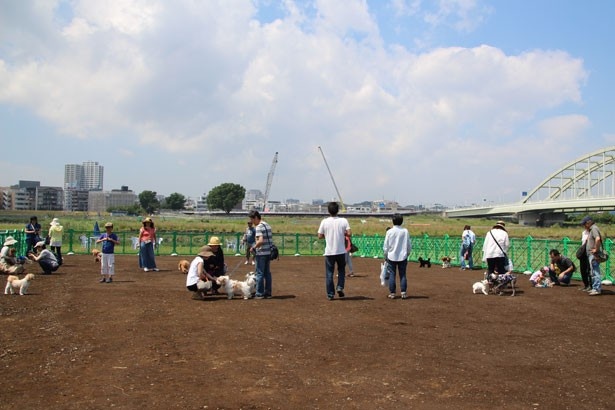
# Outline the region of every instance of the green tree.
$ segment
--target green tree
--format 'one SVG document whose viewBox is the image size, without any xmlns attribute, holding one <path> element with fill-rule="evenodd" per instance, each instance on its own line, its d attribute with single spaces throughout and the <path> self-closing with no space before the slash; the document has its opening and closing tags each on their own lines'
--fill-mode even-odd
<svg viewBox="0 0 615 410">
<path fill-rule="evenodd" d="M 140 193 L 138 197 L 139 197 L 139 201 L 141 206 L 148 214 L 152 214 L 156 210 L 160 208 L 160 203 L 156 196 L 158 194 L 154 191 L 149 191 L 147 190 Z"/>
<path fill-rule="evenodd" d="M 184 209 L 186 198 L 185 196 L 179 193 L 171 193 L 165 200 L 165 209 L 177 210 L 181 210 Z"/>
<path fill-rule="evenodd" d="M 228 183 L 224 183 L 214 188 L 207 194 L 207 203 L 210 210 L 220 209 L 225 211 L 227 214 L 237 205 L 242 201 L 245 196 L 246 189 L 238 184 Z"/>
</svg>

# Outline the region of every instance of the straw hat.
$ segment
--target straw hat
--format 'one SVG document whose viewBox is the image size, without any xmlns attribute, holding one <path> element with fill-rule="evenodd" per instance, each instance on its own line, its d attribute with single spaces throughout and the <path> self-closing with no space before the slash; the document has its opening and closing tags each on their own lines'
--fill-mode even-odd
<svg viewBox="0 0 615 410">
<path fill-rule="evenodd" d="M 12 236 L 9 236 L 5 238 L 5 241 L 3 246 L 9 246 L 13 245 L 18 242 L 18 241 L 13 238 Z"/>
<path fill-rule="evenodd" d="M 200 252 L 199 250 L 198 256 L 206 257 L 210 257 L 214 255 L 212 251 L 210 246 L 206 245 L 202 247 L 201 246 Z"/>
<path fill-rule="evenodd" d="M 213 246 L 220 246 L 221 244 L 220 239 L 216 236 L 212 236 L 209 240 L 208 244 L 206 245 Z"/>
</svg>

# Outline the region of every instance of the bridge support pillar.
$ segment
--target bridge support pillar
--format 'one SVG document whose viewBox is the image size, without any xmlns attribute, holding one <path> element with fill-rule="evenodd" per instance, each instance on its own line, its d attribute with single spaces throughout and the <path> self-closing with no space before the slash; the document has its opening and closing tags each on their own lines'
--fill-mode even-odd
<svg viewBox="0 0 615 410">
<path fill-rule="evenodd" d="M 520 225 L 527 226 L 533 226 L 546 227 L 565 222 L 565 214 L 561 213 L 545 212 L 523 212 L 516 214 Z"/>
</svg>

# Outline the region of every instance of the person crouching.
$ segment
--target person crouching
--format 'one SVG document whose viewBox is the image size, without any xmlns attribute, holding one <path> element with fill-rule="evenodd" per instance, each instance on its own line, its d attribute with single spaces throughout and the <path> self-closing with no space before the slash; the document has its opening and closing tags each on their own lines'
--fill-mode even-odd
<svg viewBox="0 0 615 410">
<path fill-rule="evenodd" d="M 34 250 L 37 254 L 33 253 L 28 254 L 28 258 L 34 261 L 38 262 L 43 271 L 43 274 L 48 275 L 58 270 L 59 266 L 56 256 L 50 251 L 46 249 L 45 241 L 40 241 L 35 244 Z"/>
</svg>

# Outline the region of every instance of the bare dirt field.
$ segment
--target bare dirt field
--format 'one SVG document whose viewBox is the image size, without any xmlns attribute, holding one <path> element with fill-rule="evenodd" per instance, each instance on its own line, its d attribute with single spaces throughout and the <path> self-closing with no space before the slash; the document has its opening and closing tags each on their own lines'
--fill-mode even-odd
<svg viewBox="0 0 615 410">
<path fill-rule="evenodd" d="M 28 296 L 0 296 L 0 362 L 1 370 L 0 409 L 494 409 L 614 409 L 615 358 L 614 293 L 606 289 L 602 296 L 590 297 L 575 284 L 568 288 L 531 289 L 526 276 L 520 275 L 517 297 L 473 295 L 470 285 L 481 277 L 483 272 L 409 266 L 409 300 L 387 300 L 388 291 L 379 285 L 379 260 L 354 258 L 356 277 L 346 279 L 346 298 L 327 301 L 324 286 L 324 260 L 319 257 L 286 257 L 272 263 L 274 298 L 263 300 L 228 300 L 223 296 L 212 296 L 203 301 L 192 300 L 185 286 L 185 276 L 177 271 L 178 257 L 157 257 L 160 272 L 139 272 L 136 256 L 116 256 L 116 278 L 112 284 L 98 284 L 99 267 L 90 256 L 66 256 L 65 263 L 55 275 L 35 277 Z M 227 256 L 230 271 L 243 258 Z M 248 269 L 242 264 L 233 275 L 241 277 Z"/>
</svg>

